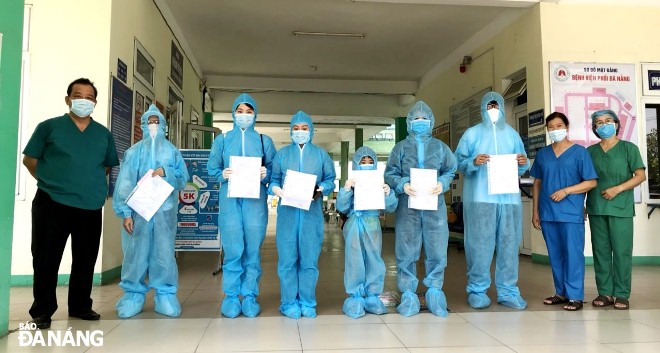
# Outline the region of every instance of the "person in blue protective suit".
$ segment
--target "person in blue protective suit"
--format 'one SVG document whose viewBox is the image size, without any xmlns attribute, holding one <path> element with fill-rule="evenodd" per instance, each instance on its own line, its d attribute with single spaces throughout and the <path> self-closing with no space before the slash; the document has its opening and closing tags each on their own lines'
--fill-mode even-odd
<svg viewBox="0 0 660 353">
<path fill-rule="evenodd" d="M 345 263 L 344 282 L 347 294 L 351 296 L 344 301 L 343 312 L 351 318 L 358 318 L 365 315 L 365 311 L 375 314 L 384 314 L 388 311 L 378 296 L 383 292 L 386 267 L 381 255 L 382 245 L 382 234 L 378 210 L 355 210 L 353 189 L 355 185 L 355 179 L 346 180 L 344 187 L 340 189 L 337 199 L 337 210 L 349 216 L 343 228 L 343 232 L 345 240 Z M 363 146 L 356 151 L 353 158 L 353 170 L 376 170 L 377 155 L 371 148 Z M 396 208 L 398 200 L 394 192 L 391 192 L 389 185 L 383 184 L 386 212 L 393 212 Z"/>
<path fill-rule="evenodd" d="M 176 295 L 178 287 L 178 273 L 175 255 L 175 241 L 177 222 L 178 190 L 183 190 L 189 178 L 187 167 L 179 150 L 165 138 L 166 120 L 153 103 L 141 118 L 141 126 L 143 133 L 143 139 L 135 144 L 125 152 L 117 179 L 113 196 L 113 207 L 117 216 L 123 218 L 122 245 L 124 257 L 122 267 L 120 287 L 126 291 L 116 304 L 119 318 L 129 318 L 141 312 L 149 288 L 154 288 L 155 312 L 175 318 L 181 314 L 181 307 Z M 152 176 L 159 176 L 175 188 L 149 221 L 132 210 L 126 203 L 128 197 L 141 178 L 152 169 Z M 148 273 L 148 285 L 144 280 Z"/>
<path fill-rule="evenodd" d="M 499 304 L 516 309 L 525 309 L 527 305 L 517 286 L 518 274 L 518 256 L 519 246 L 522 239 L 522 209 L 520 193 L 498 194 L 488 195 L 488 172 L 487 163 L 491 155 L 516 154 L 519 176 L 530 167 L 520 135 L 505 121 L 503 96 L 495 92 L 489 92 L 484 95 L 481 104 L 482 122 L 466 130 L 460 140 L 455 152 L 459 165 L 459 170 L 464 176 L 463 193 L 462 197 L 464 214 L 464 239 L 468 280 L 467 289 L 469 305 L 474 308 L 487 308 L 490 304 L 490 298 L 485 294 L 491 283 L 490 270 L 492 258 L 496 251 L 496 261 L 495 278 Z"/>
<path fill-rule="evenodd" d="M 315 318 L 317 305 L 315 291 L 318 280 L 318 260 L 321 250 L 324 231 L 324 219 L 322 207 L 322 195 L 327 195 L 334 190 L 335 171 L 334 163 L 326 151 L 311 142 L 314 134 L 312 118 L 304 112 L 300 111 L 293 115 L 290 123 L 292 143 L 279 150 L 275 156 L 268 192 L 281 198 L 286 194 L 284 182 L 288 170 L 316 175 L 316 185 L 314 195 L 309 195 L 313 200 L 307 211 L 278 203 L 277 214 L 276 243 L 278 252 L 278 274 L 281 286 L 281 304 L 279 310 L 285 316 L 296 319 L 302 316 Z"/>
<path fill-rule="evenodd" d="M 416 293 L 418 282 L 415 263 L 419 260 L 422 244 L 425 250 L 426 277 L 422 281 L 428 289 L 425 295 L 426 305 L 435 316 L 448 316 L 446 298 L 442 288 L 444 281 L 444 273 L 447 263 L 448 230 L 446 206 L 442 193 L 448 190 L 457 168 L 456 158 L 447 145 L 431 136 L 431 131 L 435 121 L 434 116 L 429 106 L 420 100 L 410 110 L 407 116 L 407 129 L 409 134 L 405 140 L 398 142 L 390 153 L 385 173 L 385 180 L 399 197 L 396 213 L 395 230 L 395 250 L 397 266 L 397 285 L 402 294 L 401 302 L 396 309 L 401 315 L 410 316 L 417 314 L 420 309 L 420 302 Z M 413 189 L 410 184 L 410 168 L 432 169 L 437 171 L 437 186 L 431 189 L 430 193 L 438 197 L 438 210 L 420 210 L 409 208 L 408 203 L 409 197 L 415 197 L 418 192 L 430 192 Z"/>
<path fill-rule="evenodd" d="M 552 144 L 543 148 L 538 152 L 530 173 L 535 178 L 533 189 L 533 210 L 532 223 L 535 228 L 542 231 L 547 246 L 556 294 L 544 299 L 543 303 L 547 305 L 565 304 L 563 308 L 569 311 L 581 310 L 583 306 L 585 260 L 584 262 L 585 228 L 584 203 L 587 191 L 595 187 L 597 175 L 590 156 L 585 147 L 575 144 L 568 139 L 569 120 L 563 113 L 555 112 L 546 117 L 546 127 Z"/>
<path fill-rule="evenodd" d="M 224 255 L 222 287 L 225 294 L 221 307 L 222 315 L 233 319 L 242 313 L 248 317 L 255 317 L 261 310 L 258 300 L 259 292 L 259 283 L 262 273 L 260 250 L 265 237 L 268 218 L 267 187 L 271 166 L 276 150 L 271 138 L 256 132 L 254 126 L 258 111 L 257 104 L 251 96 L 245 93 L 238 96 L 233 103 L 232 112 L 234 128 L 214 140 L 209 158 L 208 167 L 209 174 L 220 181 L 219 200 L 220 213 L 219 218 L 219 227 Z M 231 156 L 262 157 L 261 176 L 261 188 L 259 198 L 233 198 L 228 196 L 228 183 L 232 175 Z M 242 302 L 238 299 L 242 296 Z"/>
</svg>

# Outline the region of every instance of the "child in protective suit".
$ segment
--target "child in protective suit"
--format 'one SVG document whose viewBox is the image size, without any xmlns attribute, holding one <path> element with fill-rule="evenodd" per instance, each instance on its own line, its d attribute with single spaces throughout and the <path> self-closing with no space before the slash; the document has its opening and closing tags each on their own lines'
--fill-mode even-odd
<svg viewBox="0 0 660 353">
<path fill-rule="evenodd" d="M 388 311 L 379 297 L 383 290 L 386 267 L 381 255 L 382 243 L 382 233 L 380 225 L 378 210 L 354 210 L 354 192 L 355 180 L 351 179 L 340 189 L 337 199 L 337 208 L 340 213 L 347 214 L 348 218 L 343 228 L 343 232 L 345 240 L 345 265 L 344 282 L 346 291 L 349 296 L 344 302 L 343 311 L 346 315 L 352 318 L 358 318 L 365 315 L 365 311 L 375 314 L 384 314 Z M 376 170 L 377 157 L 375 152 L 368 147 L 363 146 L 358 149 L 353 158 L 353 170 Z M 397 208 L 398 200 L 387 184 L 383 184 L 386 212 L 392 212 Z"/>
</svg>

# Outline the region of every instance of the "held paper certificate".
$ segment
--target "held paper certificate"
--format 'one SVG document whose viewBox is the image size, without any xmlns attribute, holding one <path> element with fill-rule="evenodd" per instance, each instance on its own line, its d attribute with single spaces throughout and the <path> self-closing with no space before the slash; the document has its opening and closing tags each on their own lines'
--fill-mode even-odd
<svg viewBox="0 0 660 353">
<path fill-rule="evenodd" d="M 174 189 L 172 186 L 159 176 L 152 176 L 153 171 L 151 168 L 138 182 L 136 186 L 126 200 L 127 205 L 130 207 L 147 221 L 149 221 L 171 193 Z"/>
<path fill-rule="evenodd" d="M 519 193 L 518 164 L 516 154 L 507 154 L 503 155 L 491 155 L 487 164 L 488 172 L 488 191 L 489 195 L 515 193 Z"/>
<path fill-rule="evenodd" d="M 355 179 L 354 194 L 354 209 L 358 211 L 363 210 L 376 210 L 385 209 L 385 196 L 383 188 L 384 180 L 382 171 L 374 170 L 358 170 L 353 172 L 353 178 Z"/>
<path fill-rule="evenodd" d="M 413 209 L 424 210 L 438 210 L 438 195 L 431 195 L 431 190 L 438 185 L 437 176 L 437 170 L 433 169 L 428 169 L 410 168 L 410 184 L 412 189 L 416 191 L 416 196 L 408 198 L 408 207 Z"/>
<path fill-rule="evenodd" d="M 261 177 L 260 172 L 262 159 L 259 157 L 230 156 L 230 165 L 232 169 L 228 184 L 228 197 L 233 198 L 259 198 L 261 189 Z"/>
<path fill-rule="evenodd" d="M 317 176 L 312 174 L 308 174 L 290 170 L 287 170 L 283 186 L 284 194 L 281 201 L 282 205 L 290 206 L 301 209 L 308 210 L 310 206 L 315 189 Z"/>
</svg>

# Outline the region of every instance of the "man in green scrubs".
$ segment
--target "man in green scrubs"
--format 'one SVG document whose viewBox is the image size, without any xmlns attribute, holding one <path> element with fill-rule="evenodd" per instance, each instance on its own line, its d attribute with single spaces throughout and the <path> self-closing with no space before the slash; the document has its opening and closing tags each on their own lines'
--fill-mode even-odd
<svg viewBox="0 0 660 353">
<path fill-rule="evenodd" d="M 92 310 L 91 291 L 95 264 L 99 248 L 102 225 L 102 210 L 108 191 L 106 176 L 119 162 L 113 137 L 108 129 L 91 118 L 96 101 L 97 90 L 91 81 L 82 77 L 69 84 L 65 101 L 70 109 L 69 113 L 39 123 L 24 150 L 23 163 L 37 182 L 38 189 L 32 203 L 32 249 L 34 277 L 33 292 L 34 300 L 29 312 L 39 330 L 49 328 L 51 324 L 51 317 L 57 309 L 56 289 L 58 277 L 58 271 L 68 237 L 71 235 L 72 264 L 69 283 L 68 304 L 69 316 L 87 320 L 100 320 L 100 315 Z"/>
<path fill-rule="evenodd" d="M 586 211 L 589 216 L 596 282 L 599 295 L 591 302 L 594 307 L 602 307 L 613 305 L 615 309 L 625 310 L 629 308 L 629 298 L 631 290 L 632 257 L 633 241 L 634 194 L 633 189 L 645 180 L 645 168 L 638 147 L 632 143 L 618 138 L 620 123 L 616 114 L 610 110 L 603 110 L 592 113 L 592 127 L 594 134 L 601 139 L 599 143 L 589 146 L 588 150 L 598 175 L 597 186 L 587 193 Z"/>
</svg>

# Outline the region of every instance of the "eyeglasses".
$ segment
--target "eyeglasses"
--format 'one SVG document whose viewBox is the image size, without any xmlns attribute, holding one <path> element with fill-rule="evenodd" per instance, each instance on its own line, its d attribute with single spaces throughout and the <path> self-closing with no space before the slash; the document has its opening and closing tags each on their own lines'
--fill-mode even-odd
<svg viewBox="0 0 660 353">
<path fill-rule="evenodd" d="M 611 124 L 615 123 L 615 120 L 612 118 L 607 118 L 604 120 L 600 120 L 595 122 L 595 126 L 598 127 L 599 127 L 605 124 Z"/>
<path fill-rule="evenodd" d="M 499 105 L 497 104 L 487 104 L 487 110 L 495 108 L 499 108 Z"/>
</svg>

